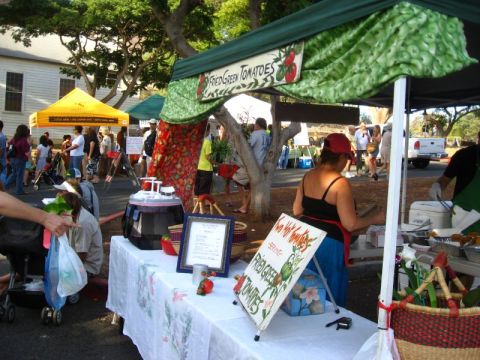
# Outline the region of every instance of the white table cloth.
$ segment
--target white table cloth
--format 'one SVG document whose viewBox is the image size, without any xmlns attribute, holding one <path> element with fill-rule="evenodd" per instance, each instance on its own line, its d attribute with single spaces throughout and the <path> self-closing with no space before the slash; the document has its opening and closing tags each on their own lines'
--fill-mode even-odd
<svg viewBox="0 0 480 360">
<path fill-rule="evenodd" d="M 121 236 L 114 236 L 111 241 L 110 254 L 109 289 L 107 307 L 124 318 L 124 334 L 132 339 L 144 359 L 216 359 L 300 359 L 313 356 L 319 359 L 352 359 L 361 346 L 376 330 L 376 324 L 342 308 L 340 314 L 335 314 L 331 305 L 328 304 L 326 313 L 316 316 L 290 317 L 281 310 L 277 313 L 268 328 L 262 334 L 259 343 L 253 340 L 256 330 L 254 324 L 240 306 L 233 305 L 233 275 L 242 273 L 247 264 L 241 261 L 230 266 L 230 278 L 214 278 L 214 292 L 204 297 L 196 295 L 196 289 L 191 283 L 192 275 L 175 273 L 177 257 L 165 255 L 162 251 L 141 251 Z M 335 330 L 335 326 L 326 329 L 324 325 L 342 316 L 347 316 L 353 318 L 353 324 L 350 330 Z"/>
</svg>

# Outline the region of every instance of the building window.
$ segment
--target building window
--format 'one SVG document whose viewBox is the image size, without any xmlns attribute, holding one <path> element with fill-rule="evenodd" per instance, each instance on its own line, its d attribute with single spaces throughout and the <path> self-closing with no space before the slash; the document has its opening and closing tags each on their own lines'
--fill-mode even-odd
<svg viewBox="0 0 480 360">
<path fill-rule="evenodd" d="M 75 80 L 73 79 L 60 78 L 60 84 L 59 99 L 63 98 L 65 95 L 72 91 L 75 87 Z"/>
<path fill-rule="evenodd" d="M 23 83 L 23 74 L 19 73 L 7 72 L 6 82 L 5 105 L 5 111 L 12 111 L 21 112 L 22 110 Z"/>
<path fill-rule="evenodd" d="M 115 83 L 117 79 L 117 73 L 109 71 L 108 70 L 106 77 L 106 82 L 107 86 L 112 87 Z"/>
</svg>

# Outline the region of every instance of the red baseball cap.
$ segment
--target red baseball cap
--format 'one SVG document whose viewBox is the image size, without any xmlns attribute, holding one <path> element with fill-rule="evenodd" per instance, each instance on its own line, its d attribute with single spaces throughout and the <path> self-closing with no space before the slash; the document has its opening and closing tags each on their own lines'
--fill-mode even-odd
<svg viewBox="0 0 480 360">
<path fill-rule="evenodd" d="M 328 135 L 324 141 L 324 148 L 329 150 L 330 152 L 340 154 L 344 154 L 348 156 L 346 157 L 352 158 L 351 148 L 351 144 L 348 138 L 344 134 L 340 133 L 333 133 Z"/>
</svg>

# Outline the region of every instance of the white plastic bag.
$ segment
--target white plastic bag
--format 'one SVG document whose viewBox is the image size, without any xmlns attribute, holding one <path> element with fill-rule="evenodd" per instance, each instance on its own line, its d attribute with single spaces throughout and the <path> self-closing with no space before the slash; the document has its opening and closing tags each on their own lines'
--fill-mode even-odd
<svg viewBox="0 0 480 360">
<path fill-rule="evenodd" d="M 352 360 L 400 360 L 400 356 L 394 339 L 394 333 L 392 329 L 389 329 L 385 331 L 378 331 L 374 333 L 371 337 L 367 339 L 355 356 Z M 379 341 L 381 342 L 379 346 Z"/>
<path fill-rule="evenodd" d="M 66 235 L 59 236 L 59 280 L 57 288 L 58 295 L 66 297 L 75 294 L 81 290 L 87 283 L 87 273 L 81 260 L 69 244 Z"/>
</svg>

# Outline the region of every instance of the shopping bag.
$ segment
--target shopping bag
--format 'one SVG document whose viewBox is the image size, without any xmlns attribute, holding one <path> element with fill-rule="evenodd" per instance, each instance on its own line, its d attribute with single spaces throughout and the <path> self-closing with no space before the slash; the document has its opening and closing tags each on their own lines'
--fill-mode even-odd
<svg viewBox="0 0 480 360">
<path fill-rule="evenodd" d="M 73 295 L 80 291 L 87 283 L 88 280 L 86 271 L 82 262 L 73 248 L 69 244 L 66 235 L 59 236 L 59 281 L 57 287 L 57 291 L 60 296 L 68 296 Z"/>
<path fill-rule="evenodd" d="M 49 251 L 45 263 L 45 269 L 44 284 L 45 296 L 46 300 L 50 307 L 56 310 L 60 310 L 63 306 L 65 304 L 66 298 L 58 294 L 57 289 L 58 284 L 59 280 L 59 243 L 57 238 L 52 234 Z"/>
</svg>

